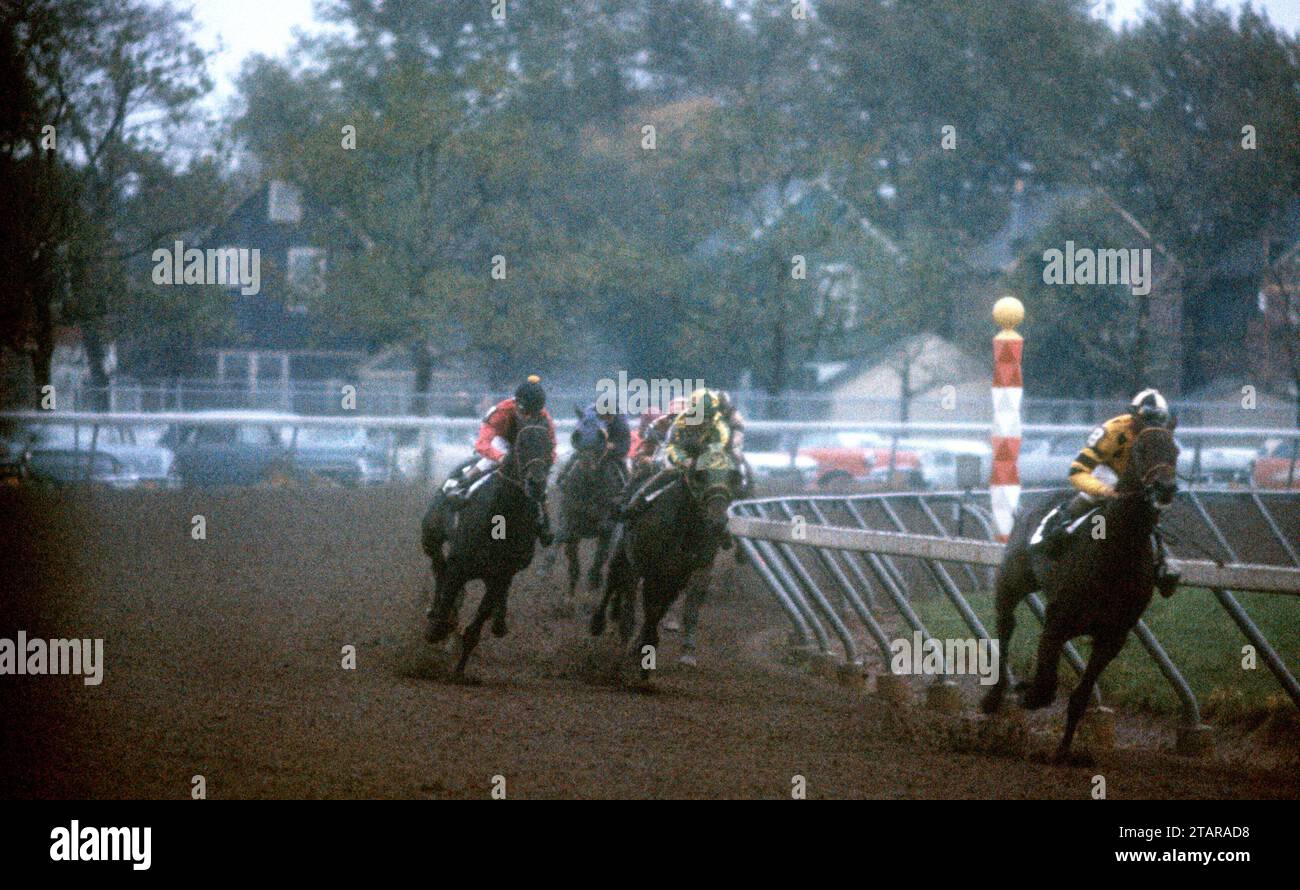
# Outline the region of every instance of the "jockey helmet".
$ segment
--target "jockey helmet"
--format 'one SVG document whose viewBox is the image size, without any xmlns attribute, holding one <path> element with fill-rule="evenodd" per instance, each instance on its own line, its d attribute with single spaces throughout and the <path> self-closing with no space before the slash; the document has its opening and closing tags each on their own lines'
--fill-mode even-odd
<svg viewBox="0 0 1300 890">
<path fill-rule="evenodd" d="M 729 417 L 733 412 L 735 407 L 731 396 L 729 392 L 725 390 L 716 390 L 715 393 L 719 412 L 725 417 Z"/>
<path fill-rule="evenodd" d="M 1170 419 L 1169 407 L 1165 398 L 1155 388 L 1149 388 L 1141 391 L 1134 397 L 1130 404 L 1130 414 L 1147 426 L 1167 427 Z"/>
<path fill-rule="evenodd" d="M 719 400 L 713 391 L 706 389 L 699 389 L 691 395 L 691 407 L 700 419 L 705 422 L 712 422 L 719 414 Z"/>
<path fill-rule="evenodd" d="M 540 383 L 540 377 L 531 374 L 515 391 L 514 396 L 518 408 L 526 414 L 536 414 L 542 410 L 546 401 L 546 394 Z"/>
</svg>

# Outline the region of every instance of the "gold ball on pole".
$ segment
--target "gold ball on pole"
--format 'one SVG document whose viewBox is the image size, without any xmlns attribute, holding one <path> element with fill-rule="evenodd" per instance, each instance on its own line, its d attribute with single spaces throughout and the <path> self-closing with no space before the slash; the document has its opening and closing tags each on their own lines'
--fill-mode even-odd
<svg viewBox="0 0 1300 890">
<path fill-rule="evenodd" d="M 1008 332 L 1013 331 L 1015 327 L 1023 321 L 1025 313 L 1024 307 L 1021 301 L 1013 296 L 1007 295 L 997 300 L 993 308 L 993 317 L 995 321 L 1003 330 Z"/>
</svg>

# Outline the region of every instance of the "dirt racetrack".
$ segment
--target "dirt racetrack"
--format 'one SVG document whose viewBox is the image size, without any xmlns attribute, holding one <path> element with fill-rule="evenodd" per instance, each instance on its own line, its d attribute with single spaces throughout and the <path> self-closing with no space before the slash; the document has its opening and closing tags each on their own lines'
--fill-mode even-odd
<svg viewBox="0 0 1300 890">
<path fill-rule="evenodd" d="M 66 493 L 0 492 L 0 530 L 5 554 L 0 574 L 0 637 L 104 638 L 103 685 L 87 686 L 77 677 L 0 676 L 0 797 L 188 797 L 193 776 L 203 775 L 210 798 L 289 797 L 486 798 L 496 775 L 504 777 L 508 797 L 666 797 L 789 798 L 794 775 L 806 777 L 808 797 L 1089 798 L 1093 774 L 1103 774 L 1109 798 L 1300 797 L 1300 775 L 1182 758 L 1158 750 L 1120 749 L 1093 768 L 1055 767 L 1019 757 L 959 753 L 940 735 L 927 732 L 924 709 L 898 709 L 781 662 L 772 645 L 785 621 L 744 567 L 723 572 L 704 611 L 699 668 L 678 665 L 676 635 L 667 634 L 653 693 L 629 691 L 607 678 L 613 646 L 586 639 L 583 618 L 554 615 L 560 571 L 543 581 L 530 569 L 512 589 L 510 636 L 484 639 L 471 667 L 483 684 L 465 687 L 430 678 L 431 649 L 417 639 L 429 568 L 416 540 L 422 497 L 409 490 L 284 490 Z M 207 540 L 191 539 L 191 517 L 206 517 Z M 356 646 L 356 670 L 342 669 L 342 648 Z"/>
</svg>

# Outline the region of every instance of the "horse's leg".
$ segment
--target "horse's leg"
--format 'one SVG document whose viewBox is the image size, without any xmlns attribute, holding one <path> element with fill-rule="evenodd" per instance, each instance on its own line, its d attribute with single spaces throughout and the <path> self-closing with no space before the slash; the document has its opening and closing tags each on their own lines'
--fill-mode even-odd
<svg viewBox="0 0 1300 890">
<path fill-rule="evenodd" d="M 1021 699 L 1022 706 L 1030 711 L 1051 705 L 1057 691 L 1059 663 L 1062 650 L 1068 638 L 1061 626 L 1062 622 L 1053 613 L 1052 604 L 1049 604 L 1037 651 L 1034 677 Z"/>
<path fill-rule="evenodd" d="M 1058 762 L 1064 762 L 1069 756 L 1070 747 L 1079 721 L 1087 708 L 1095 683 L 1104 669 L 1115 657 L 1122 648 L 1127 635 L 1126 630 L 1114 639 L 1094 639 L 1091 653 L 1084 671 L 1080 678 L 1078 685 L 1069 698 L 1068 704 L 1066 728 L 1054 758 Z"/>
<path fill-rule="evenodd" d="M 634 654 L 639 664 L 647 655 L 653 653 L 653 663 L 658 665 L 659 624 L 675 596 L 669 592 L 669 585 L 658 578 L 647 577 L 642 584 L 642 626 Z M 641 680 L 649 680 L 649 670 L 642 666 L 641 671 Z M 633 606 L 629 605 L 628 612 Z"/>
<path fill-rule="evenodd" d="M 682 627 L 683 631 L 682 644 L 684 655 L 695 652 L 696 644 L 695 634 L 698 627 L 700 607 L 707 595 L 712 573 L 712 561 L 709 566 L 694 571 L 688 579 L 682 615 Z"/>
<path fill-rule="evenodd" d="M 619 588 L 625 583 L 623 579 L 625 573 L 630 572 L 630 567 L 621 549 L 613 556 L 605 584 L 605 588 L 601 601 L 592 615 L 589 628 L 591 635 L 598 636 L 602 634 L 605 627 L 608 608 L 618 592 Z"/>
<path fill-rule="evenodd" d="M 579 549 L 580 539 L 575 536 L 565 541 L 565 551 L 568 573 L 568 595 L 571 600 L 575 594 L 580 574 L 581 564 Z"/>
<path fill-rule="evenodd" d="M 603 528 L 597 534 L 597 546 L 593 561 L 588 572 L 587 583 L 587 590 L 596 590 L 600 586 L 603 568 L 608 557 L 611 533 Z"/>
<path fill-rule="evenodd" d="M 435 587 L 434 602 L 427 614 L 427 622 L 425 636 L 426 642 L 437 643 L 447 638 L 454 628 L 454 622 L 460 596 L 467 581 L 455 560 L 442 563 L 435 576 Z"/>
<path fill-rule="evenodd" d="M 504 582 L 498 577 L 484 578 L 485 591 L 474 617 L 461 635 L 461 652 L 455 671 L 456 677 L 463 677 L 465 667 L 472 652 L 478 644 L 483 626 L 491 616 L 503 607 L 505 594 L 509 584 L 508 577 Z"/>
<path fill-rule="evenodd" d="M 999 572 L 996 587 L 996 642 L 998 646 L 999 668 L 995 683 L 983 697 L 980 707 L 985 714 L 992 714 L 998 710 L 1006 690 L 1010 659 L 1010 644 L 1016 625 L 1015 610 L 1021 601 L 1032 591 L 1025 586 L 1017 573 L 1004 570 Z"/>
</svg>

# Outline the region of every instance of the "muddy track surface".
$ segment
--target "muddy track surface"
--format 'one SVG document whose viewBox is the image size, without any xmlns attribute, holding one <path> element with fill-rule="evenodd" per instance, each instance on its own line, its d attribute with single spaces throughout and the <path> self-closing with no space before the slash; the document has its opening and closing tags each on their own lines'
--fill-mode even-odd
<svg viewBox="0 0 1300 890">
<path fill-rule="evenodd" d="M 1121 749 L 1090 768 L 1049 766 L 1024 757 L 961 752 L 922 709 L 900 709 L 782 662 L 775 650 L 785 622 L 744 567 L 721 570 L 704 610 L 699 667 L 677 664 L 678 638 L 666 633 L 652 692 L 619 684 L 617 643 L 591 641 L 584 631 L 588 593 L 575 615 L 558 610 L 561 568 L 542 579 L 531 569 L 517 579 L 511 595 L 511 633 L 501 640 L 486 635 L 471 666 L 480 686 L 446 683 L 443 654 L 417 638 L 429 571 L 416 537 L 423 499 L 406 490 L 260 490 L 236 492 L 1 493 L 0 636 L 104 638 L 104 682 L 94 688 L 73 677 L 0 676 L 0 796 L 187 798 L 194 775 L 203 775 L 210 798 L 289 797 L 485 798 L 500 775 L 511 798 L 580 797 L 789 798 L 794 775 L 806 777 L 808 797 L 1089 798 L 1094 774 L 1105 775 L 1109 798 L 1300 797 L 1300 778 L 1292 771 L 1186 760 L 1158 750 Z M 190 537 L 195 514 L 206 518 L 206 541 Z M 342 667 L 346 645 L 356 647 L 356 669 Z"/>
</svg>

